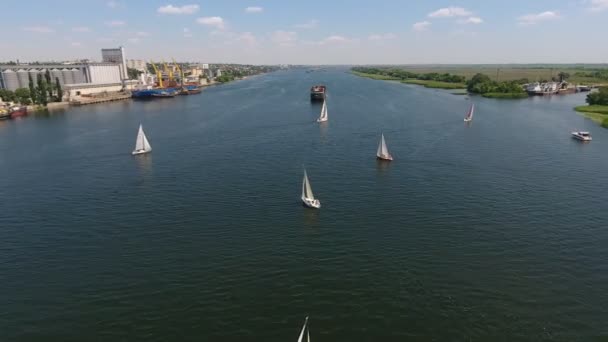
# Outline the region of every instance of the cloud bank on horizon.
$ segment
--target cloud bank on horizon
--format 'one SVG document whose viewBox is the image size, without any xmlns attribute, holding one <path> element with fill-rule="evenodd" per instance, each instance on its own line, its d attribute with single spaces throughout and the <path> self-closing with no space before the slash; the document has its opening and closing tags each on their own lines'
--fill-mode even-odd
<svg viewBox="0 0 608 342">
<path fill-rule="evenodd" d="M 528 1 L 514 0 L 507 5 L 491 2 L 480 3 L 470 0 L 451 2 L 433 0 L 410 3 L 394 0 L 365 1 L 351 0 L 347 9 L 343 4 L 317 0 L 308 0 L 302 3 L 280 2 L 271 0 L 199 1 L 188 0 L 180 1 L 149 0 L 142 7 L 131 0 L 94 0 L 85 8 L 55 2 L 50 8 L 44 0 L 25 2 L 13 1 L 3 7 L 13 13 L 28 12 L 28 16 L 7 17 L 1 25 L 5 31 L 23 37 L 9 49 L 0 49 L 0 61 L 15 60 L 30 61 L 42 59 L 50 60 L 99 59 L 99 48 L 124 45 L 130 59 L 176 59 L 197 61 L 266 64 L 388 64 L 429 63 L 608 63 L 608 44 L 598 44 L 595 36 L 608 29 L 608 0 L 577 0 L 561 3 L 545 0 Z M 33 12 L 31 8 L 37 6 L 46 10 Z"/>
</svg>

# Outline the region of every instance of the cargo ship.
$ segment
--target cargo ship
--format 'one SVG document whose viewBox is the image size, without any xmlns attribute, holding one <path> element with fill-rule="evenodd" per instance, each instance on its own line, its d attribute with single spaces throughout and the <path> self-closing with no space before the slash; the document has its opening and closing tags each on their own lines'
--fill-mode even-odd
<svg viewBox="0 0 608 342">
<path fill-rule="evenodd" d="M 145 86 L 132 91 L 132 97 L 138 99 L 148 99 L 158 97 L 165 97 L 173 95 L 174 97 L 178 93 L 178 89 L 172 88 L 155 88 L 151 86 Z"/>
<path fill-rule="evenodd" d="M 324 85 L 316 85 L 312 87 L 310 93 L 311 101 L 324 101 L 326 96 L 326 86 Z"/>
<path fill-rule="evenodd" d="M 10 108 L 10 109 L 9 113 L 11 118 L 21 117 L 22 116 L 26 116 L 27 114 L 27 108 L 24 106 L 17 106 Z"/>
</svg>

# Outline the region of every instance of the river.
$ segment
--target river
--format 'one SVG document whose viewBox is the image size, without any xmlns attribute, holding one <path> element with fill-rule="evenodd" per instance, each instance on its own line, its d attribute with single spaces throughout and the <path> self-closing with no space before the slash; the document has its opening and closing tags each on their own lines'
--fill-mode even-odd
<svg viewBox="0 0 608 342">
<path fill-rule="evenodd" d="M 296 341 L 305 317 L 309 315 L 312 341 L 585 341 L 608 336 L 608 192 L 608 131 L 572 111 L 573 106 L 584 103 L 584 94 L 511 101 L 458 96 L 439 90 L 356 77 L 340 67 L 308 73 L 303 70 L 281 71 L 206 89 L 199 95 L 152 101 L 129 101 L 79 107 L 0 123 L 0 341 Z M 309 87 L 319 82 L 327 85 L 329 122 L 320 126 L 315 121 L 321 106 L 309 102 Z M 303 167 L 307 169 L 314 192 L 324 206 L 318 212 L 303 207 L 299 201 Z M 154 151 L 149 156 L 131 157 L 139 122 L 143 125 Z M 375 153 L 382 131 L 395 160 L 389 164 L 376 162 Z M 586 145 L 569 138 L 572 130 L 589 130 L 595 139 Z M 472 99 L 476 105 L 475 120 L 467 126 L 462 119 Z"/>
</svg>

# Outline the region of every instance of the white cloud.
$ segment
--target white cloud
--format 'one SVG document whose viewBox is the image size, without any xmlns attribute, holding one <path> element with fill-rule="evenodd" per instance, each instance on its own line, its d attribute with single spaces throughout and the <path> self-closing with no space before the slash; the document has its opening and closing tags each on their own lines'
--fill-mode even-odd
<svg viewBox="0 0 608 342">
<path fill-rule="evenodd" d="M 54 31 L 55 30 L 51 28 L 46 26 L 31 26 L 27 27 L 24 27 L 23 30 L 25 31 L 39 33 L 53 33 Z"/>
<path fill-rule="evenodd" d="M 318 27 L 319 21 L 315 19 L 312 19 L 305 23 L 299 24 L 294 25 L 294 28 L 305 29 L 313 29 Z"/>
<path fill-rule="evenodd" d="M 200 24 L 217 28 L 218 29 L 224 29 L 225 27 L 225 23 L 222 17 L 214 16 L 212 17 L 201 17 L 196 20 Z"/>
<path fill-rule="evenodd" d="M 115 20 L 111 21 L 105 22 L 105 25 L 109 27 L 121 27 L 126 25 L 126 22 L 118 20 Z"/>
<path fill-rule="evenodd" d="M 144 37 L 149 36 L 149 33 L 144 31 L 138 31 L 140 32 L 136 32 L 135 35 L 139 37 Z"/>
<path fill-rule="evenodd" d="M 414 24 L 413 25 L 413 29 L 416 31 L 424 31 L 428 29 L 431 25 L 431 23 L 427 21 L 421 21 L 423 22 L 418 22 Z"/>
<path fill-rule="evenodd" d="M 607 10 L 608 8 L 608 0 L 590 0 L 589 2 L 590 6 L 589 9 L 593 11 L 600 11 Z"/>
<path fill-rule="evenodd" d="M 343 36 L 337 35 L 330 35 L 318 43 L 322 45 L 329 44 L 340 44 L 354 42 L 355 40 Z"/>
<path fill-rule="evenodd" d="M 244 32 L 238 36 L 237 40 L 248 45 L 252 46 L 257 44 L 257 38 L 250 32 Z"/>
<path fill-rule="evenodd" d="M 290 46 L 294 45 L 297 40 L 297 33 L 292 31 L 287 31 L 277 30 L 279 31 L 274 31 L 271 35 L 271 41 L 282 46 Z"/>
<path fill-rule="evenodd" d="M 469 16 L 473 13 L 463 8 L 450 6 L 451 7 L 442 8 L 428 14 L 428 17 L 433 18 L 461 17 L 468 16 Z"/>
<path fill-rule="evenodd" d="M 174 6 L 170 4 L 168 5 L 159 7 L 157 10 L 158 13 L 163 14 L 192 14 L 196 13 L 200 9 L 199 5 L 195 4 L 186 5 L 182 6 Z"/>
<path fill-rule="evenodd" d="M 543 21 L 559 19 L 560 15 L 556 12 L 552 11 L 546 11 L 536 14 L 529 14 L 521 16 L 517 18 L 519 24 L 524 25 L 531 25 L 536 24 Z"/>
<path fill-rule="evenodd" d="M 263 12 L 263 8 L 258 6 L 250 6 L 245 9 L 245 12 L 250 13 L 258 13 Z"/>
<path fill-rule="evenodd" d="M 484 22 L 480 17 L 470 17 L 464 20 L 460 20 L 459 23 L 464 24 L 480 24 Z"/>
<path fill-rule="evenodd" d="M 81 26 L 77 27 L 73 27 L 71 30 L 74 32 L 89 32 L 91 31 L 89 27 L 84 26 Z"/>
<path fill-rule="evenodd" d="M 393 33 L 385 33 L 383 34 L 372 34 L 367 38 L 370 40 L 375 41 L 388 40 L 395 39 L 397 36 Z"/>
</svg>

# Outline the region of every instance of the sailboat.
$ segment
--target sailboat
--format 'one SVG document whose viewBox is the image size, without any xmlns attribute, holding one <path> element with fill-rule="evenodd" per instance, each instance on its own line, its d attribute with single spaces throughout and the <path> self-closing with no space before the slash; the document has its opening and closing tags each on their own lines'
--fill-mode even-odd
<svg viewBox="0 0 608 342">
<path fill-rule="evenodd" d="M 317 122 L 326 122 L 328 119 L 328 113 L 327 108 L 326 101 L 324 101 L 323 104 L 320 116 L 317 120 Z"/>
<path fill-rule="evenodd" d="M 301 198 L 304 204 L 309 207 L 312 208 L 318 209 L 322 206 L 321 205 L 319 200 L 314 198 L 314 195 L 311 188 L 310 183 L 307 176 L 306 170 L 304 170 L 304 176 L 302 186 L 302 193 Z"/>
<path fill-rule="evenodd" d="M 148 153 L 152 151 L 151 145 L 149 143 L 144 132 L 141 124 L 140 124 L 136 141 L 135 149 L 133 150 L 132 155 L 136 155 Z"/>
<path fill-rule="evenodd" d="M 298 340 L 298 342 L 303 342 L 304 334 L 306 330 L 306 332 L 307 340 L 305 341 L 310 342 L 310 338 L 309 329 L 307 329 L 308 319 L 308 315 L 305 320 L 305 322 L 303 326 L 300 334 Z"/>
<path fill-rule="evenodd" d="M 380 143 L 379 144 L 377 151 L 377 158 L 381 160 L 390 161 L 394 160 L 392 156 L 389 152 L 386 145 L 385 139 L 383 134 L 382 134 Z"/>
<path fill-rule="evenodd" d="M 465 116 L 464 121 L 464 122 L 468 122 L 472 121 L 474 112 L 474 104 L 471 104 L 471 106 L 469 110 Z"/>
</svg>

